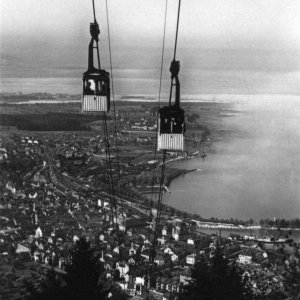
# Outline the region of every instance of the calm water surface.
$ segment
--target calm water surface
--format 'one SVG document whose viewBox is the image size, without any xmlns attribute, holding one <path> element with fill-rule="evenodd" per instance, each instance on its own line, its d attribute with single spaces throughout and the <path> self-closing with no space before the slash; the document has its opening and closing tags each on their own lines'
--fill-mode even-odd
<svg viewBox="0 0 300 300">
<path fill-rule="evenodd" d="M 202 71 L 190 69 L 181 76 L 183 100 L 187 99 L 187 95 L 192 95 L 191 100 L 230 102 L 234 104 L 235 113 L 222 118 L 220 121 L 225 130 L 229 132 L 223 139 L 214 142 L 215 154 L 209 154 L 205 160 L 198 159 L 173 162 L 174 167 L 189 169 L 201 168 L 201 171 L 187 174 L 174 180 L 170 186 L 171 193 L 165 195 L 164 202 L 186 211 L 198 213 L 204 217 L 211 217 L 247 219 L 252 218 L 256 220 L 263 218 L 295 218 L 300 216 L 300 96 L 291 96 L 287 94 L 300 95 L 300 72 L 273 73 L 255 72 Z M 1 78 L 1 91 L 9 92 L 65 92 L 73 94 L 81 92 L 81 74 L 74 78 Z M 155 95 L 158 90 L 159 82 L 157 78 L 158 70 L 119 69 L 114 71 L 115 77 L 115 94 L 120 95 Z M 168 94 L 170 81 L 169 74 L 165 74 L 163 85 L 163 93 Z M 282 94 L 283 96 L 269 95 L 246 95 L 250 91 L 254 94 Z M 231 95 L 240 94 L 243 89 L 245 95 Z"/>
<path fill-rule="evenodd" d="M 256 220 L 263 218 L 295 218 L 300 216 L 300 97 L 266 97 L 252 96 L 252 102 L 242 100 L 235 103 L 236 114 L 223 119 L 224 129 L 236 128 L 233 132 L 214 144 L 216 154 L 209 154 L 205 160 L 198 159 L 172 162 L 171 165 L 179 168 L 192 169 L 196 168 L 201 169 L 175 179 L 170 186 L 171 193 L 165 194 L 164 202 L 186 211 L 200 214 L 204 217 L 210 217 L 248 219 L 252 218 Z"/>
</svg>

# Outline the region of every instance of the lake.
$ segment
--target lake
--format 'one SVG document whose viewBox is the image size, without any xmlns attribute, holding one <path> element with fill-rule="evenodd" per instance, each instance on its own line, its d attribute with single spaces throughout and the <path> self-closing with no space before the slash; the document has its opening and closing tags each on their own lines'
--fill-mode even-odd
<svg viewBox="0 0 300 300">
<path fill-rule="evenodd" d="M 165 195 L 164 202 L 186 211 L 198 213 L 204 217 L 232 218 L 247 219 L 252 218 L 256 220 L 263 218 L 295 218 L 300 216 L 300 96 L 300 72 L 272 72 L 216 71 L 190 69 L 181 73 L 182 100 L 228 102 L 234 104 L 234 112 L 221 120 L 225 130 L 232 133 L 219 140 L 214 142 L 215 153 L 210 153 L 204 161 L 200 159 L 172 162 L 173 167 L 189 169 L 199 168 L 202 171 L 189 173 L 174 180 L 170 186 L 171 193 Z M 77 77 L 63 78 L 1 78 L 1 91 L 9 92 L 24 92 L 81 93 L 81 73 Z M 116 69 L 114 73 L 115 94 L 120 95 L 157 95 L 159 83 L 159 69 Z M 167 95 L 170 82 L 169 74 L 166 72 L 163 79 L 163 96 Z"/>
<path fill-rule="evenodd" d="M 205 160 L 199 159 L 184 160 L 172 162 L 170 166 L 187 169 L 201 169 L 198 171 L 189 173 L 173 180 L 169 188 L 171 192 L 165 194 L 163 201 L 179 209 L 198 214 L 206 218 L 210 217 L 248 219 L 252 218 L 258 221 L 262 218 L 298 218 L 300 214 L 300 97 L 296 96 L 291 97 L 285 96 L 227 96 L 228 100 L 232 99 L 236 113 L 222 118 L 224 130 L 236 128 L 232 133 L 214 143 L 215 153 L 209 153 Z"/>
</svg>

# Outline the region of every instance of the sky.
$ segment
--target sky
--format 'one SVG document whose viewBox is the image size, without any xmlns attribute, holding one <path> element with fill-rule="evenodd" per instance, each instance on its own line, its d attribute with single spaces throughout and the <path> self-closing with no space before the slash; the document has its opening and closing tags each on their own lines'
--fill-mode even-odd
<svg viewBox="0 0 300 300">
<path fill-rule="evenodd" d="M 216 63 L 221 68 L 261 68 L 268 71 L 278 61 L 279 69 L 285 68 L 293 71 L 300 69 L 300 0 L 182 0 L 178 44 L 178 53 L 189 66 L 197 65 L 201 68 L 215 68 Z M 86 64 L 87 46 L 90 38 L 89 24 L 93 19 L 92 0 L 0 0 L 1 28 L 1 53 L 2 65 L 26 64 L 72 66 Z M 108 0 L 111 40 L 114 57 L 117 65 L 125 68 L 149 67 L 159 61 L 162 42 L 165 5 L 165 0 Z M 108 56 L 108 45 L 105 0 L 95 0 L 97 18 L 101 29 L 100 43 L 105 63 Z M 168 6 L 166 36 L 166 47 L 170 54 L 174 44 L 178 0 L 168 0 Z M 228 56 L 238 58 L 231 66 Z M 240 51 L 236 54 L 228 54 L 227 50 Z M 214 50 L 207 54 L 206 50 Z M 199 56 L 202 60 L 199 65 Z"/>
<path fill-rule="evenodd" d="M 294 0 L 182 0 L 180 26 L 180 42 L 185 45 L 190 45 L 213 48 L 241 48 L 245 47 L 266 48 L 281 47 L 285 48 L 300 49 L 300 0 Z M 90 0 L 1 0 L 1 37 L 3 41 L 18 39 L 30 41 L 41 41 L 46 38 L 50 42 L 64 41 L 68 39 L 74 42 L 86 37 L 89 29 L 88 25 L 92 18 L 92 5 Z M 126 46 L 143 44 L 147 46 L 161 44 L 165 1 L 161 0 L 108 0 L 111 29 L 112 37 L 116 44 Z M 167 35 L 173 41 L 176 20 L 177 0 L 168 0 Z M 97 16 L 101 29 L 106 32 L 105 0 L 95 0 Z"/>
<path fill-rule="evenodd" d="M 182 95 L 219 94 L 256 95 L 300 95 L 300 0 L 182 0 L 178 44 L 178 58 L 181 62 L 180 78 Z M 93 21 L 92 0 L 0 0 L 0 59 L 0 90 L 9 91 L 20 91 L 30 92 L 37 91 L 81 93 L 81 77 L 87 66 L 87 51 L 90 38 L 89 23 Z M 299 171 L 296 167 L 299 160 L 299 109 L 291 108 L 287 112 L 275 105 L 276 113 L 262 112 L 268 117 L 260 116 L 261 125 L 250 113 L 247 124 L 243 115 L 240 122 L 256 134 L 255 138 L 229 144 L 231 156 L 221 156 L 214 164 L 220 168 L 215 171 L 216 177 L 226 173 L 225 184 L 231 177 L 237 183 L 233 192 L 230 184 L 226 192 L 242 199 L 249 188 L 247 205 L 254 207 L 251 201 L 252 195 L 264 205 L 270 204 L 266 199 L 276 198 L 277 203 L 282 203 L 292 213 L 299 212 Z M 108 4 L 115 79 L 116 95 L 157 95 L 158 89 L 165 6 L 165 0 L 107 0 Z M 178 0 L 168 0 L 168 6 L 166 36 L 166 64 L 164 69 L 162 91 L 168 96 L 170 80 L 168 69 L 174 42 Z M 97 19 L 101 29 L 100 42 L 101 56 L 105 68 L 109 67 L 105 0 L 95 0 Z M 239 162 L 242 158 L 248 162 L 250 173 L 240 181 L 234 178 L 240 175 L 236 170 L 241 170 Z M 222 191 L 223 186 L 216 190 L 215 181 L 208 177 L 203 183 L 206 189 L 210 183 L 212 191 Z M 274 216 L 276 208 L 266 208 Z M 208 189 L 208 206 L 211 202 L 211 194 Z M 257 174 L 255 162 L 260 163 Z M 278 204 L 278 215 L 282 215 Z M 296 114 L 292 119 L 290 111 Z M 197 181 L 196 192 L 200 187 Z M 256 183 L 258 188 L 252 188 Z"/>
</svg>

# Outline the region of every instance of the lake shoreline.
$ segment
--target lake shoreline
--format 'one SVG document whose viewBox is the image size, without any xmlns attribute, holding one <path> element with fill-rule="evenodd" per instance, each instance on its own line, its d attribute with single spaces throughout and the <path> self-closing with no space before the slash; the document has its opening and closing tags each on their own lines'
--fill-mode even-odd
<svg viewBox="0 0 300 300">
<path fill-rule="evenodd" d="M 219 104 L 221 94 L 208 104 L 202 104 L 202 95 L 198 95 L 199 102 L 185 105 L 184 110 L 189 109 L 191 113 L 199 113 L 199 121 L 210 130 L 212 147 L 209 151 L 208 157 L 203 161 L 198 156 L 187 159 L 182 157 L 166 162 L 173 168 L 185 170 L 200 169 L 204 172 L 184 173 L 178 174 L 168 181 L 166 185 L 171 192 L 166 194 L 164 201 L 179 210 L 189 209 L 191 213 L 195 212 L 207 217 L 215 217 L 228 219 L 237 217 L 246 220 L 254 217 L 258 219 L 269 218 L 281 218 L 290 219 L 297 218 L 300 214 L 299 204 L 297 201 L 299 193 L 299 171 L 291 160 L 298 161 L 299 151 L 295 148 L 299 143 L 299 96 L 291 95 L 277 96 L 267 95 L 226 95 L 223 99 L 227 104 Z M 78 112 L 79 102 L 75 108 L 75 104 L 68 105 L 68 109 Z M 126 105 L 131 101 L 121 101 L 119 106 Z M 187 205 L 182 204 L 182 199 L 189 199 Z M 38 106 L 34 109 L 42 109 L 44 105 Z M 2 108 L 10 112 L 8 108 L 4 106 Z M 23 105 L 21 113 L 24 113 Z M 130 105 L 136 106 L 135 102 Z M 36 106 L 27 105 L 31 108 Z M 211 100 L 214 96 L 210 94 Z M 148 104 L 143 104 L 148 108 Z"/>
</svg>

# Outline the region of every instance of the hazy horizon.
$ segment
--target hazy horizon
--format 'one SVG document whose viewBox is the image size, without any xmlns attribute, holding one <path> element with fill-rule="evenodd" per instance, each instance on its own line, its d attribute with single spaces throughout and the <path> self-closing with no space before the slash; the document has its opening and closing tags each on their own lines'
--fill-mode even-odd
<svg viewBox="0 0 300 300">
<path fill-rule="evenodd" d="M 192 168 L 202 168 L 203 172 L 194 173 L 174 181 L 169 203 L 188 206 L 182 199 L 190 198 L 189 209 L 208 215 L 249 217 L 280 216 L 289 217 L 299 214 L 299 158 L 300 40 L 300 0 L 213 0 L 209 1 L 189 0 L 182 2 L 179 31 L 177 58 L 181 63 L 180 79 L 182 99 L 187 95 L 196 95 L 200 100 L 202 94 L 210 94 L 213 101 L 215 95 L 222 95 L 223 99 L 244 101 L 243 105 L 234 116 L 219 117 L 223 131 L 227 127 L 234 128 L 230 137 L 215 142 L 216 154 L 209 154 L 206 162 L 191 160 Z M 82 73 L 87 69 L 88 44 L 90 39 L 89 24 L 92 20 L 92 2 L 76 0 L 69 1 L 53 0 L 1 0 L 1 92 L 57 92 L 79 94 L 82 88 Z M 114 91 L 116 95 L 158 95 L 165 1 L 157 0 L 108 0 L 109 10 L 114 80 Z M 163 71 L 162 94 L 167 96 L 170 86 L 169 66 L 173 53 L 177 1 L 168 1 L 165 61 Z M 102 67 L 109 69 L 108 43 L 105 7 L 105 1 L 95 0 L 97 15 L 101 30 L 100 45 Z M 266 98 L 252 95 L 271 95 Z M 230 97 L 230 95 L 243 95 L 240 97 Z M 277 94 L 284 96 L 278 100 Z M 202 196 L 199 200 L 199 188 Z"/>
<path fill-rule="evenodd" d="M 298 20 L 300 19 L 300 2 L 296 0 L 253 1 L 241 0 L 213 0 L 209 2 L 196 0 L 182 1 L 177 56 L 182 65 L 181 74 L 190 69 L 209 70 L 215 71 L 222 70 L 230 71 L 235 70 L 267 72 L 300 72 L 300 28 Z M 89 24 L 93 19 L 91 1 L 79 1 L 37 0 L 17 1 L 2 0 L 1 5 L 1 52 L 1 77 L 78 77 L 86 69 L 88 44 L 90 39 Z M 114 69 L 160 69 L 165 1 L 156 0 L 127 0 L 108 1 L 113 63 Z M 168 1 L 165 62 L 164 70 L 167 77 L 173 48 L 177 8 L 177 1 Z M 105 2 L 95 0 L 96 14 L 101 29 L 100 40 L 102 67 L 109 68 Z"/>
</svg>

